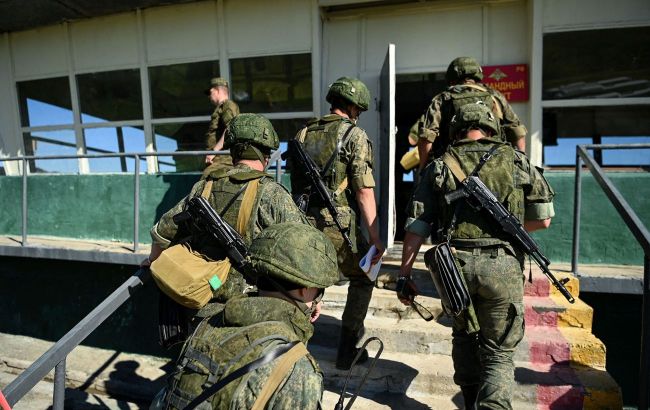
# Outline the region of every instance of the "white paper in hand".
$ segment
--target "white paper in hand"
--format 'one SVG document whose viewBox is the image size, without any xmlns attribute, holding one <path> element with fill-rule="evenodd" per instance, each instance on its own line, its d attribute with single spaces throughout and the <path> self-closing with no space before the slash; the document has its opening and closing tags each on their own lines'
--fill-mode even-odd
<svg viewBox="0 0 650 410">
<path fill-rule="evenodd" d="M 371 281 L 375 281 L 378 275 L 382 260 L 381 259 L 375 264 L 371 266 L 372 259 L 377 252 L 376 248 L 373 244 L 365 256 L 361 259 L 359 263 L 359 267 L 364 271 Z"/>
</svg>

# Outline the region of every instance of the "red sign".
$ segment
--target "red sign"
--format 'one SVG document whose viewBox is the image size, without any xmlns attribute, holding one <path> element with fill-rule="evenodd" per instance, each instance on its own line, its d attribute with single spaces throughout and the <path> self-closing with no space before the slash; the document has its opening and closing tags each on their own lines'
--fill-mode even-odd
<svg viewBox="0 0 650 410">
<path fill-rule="evenodd" d="M 509 102 L 517 102 L 528 101 L 529 97 L 528 64 L 516 64 L 514 65 L 488 66 L 483 66 L 483 78 L 482 82 L 499 91 L 503 94 Z"/>
</svg>

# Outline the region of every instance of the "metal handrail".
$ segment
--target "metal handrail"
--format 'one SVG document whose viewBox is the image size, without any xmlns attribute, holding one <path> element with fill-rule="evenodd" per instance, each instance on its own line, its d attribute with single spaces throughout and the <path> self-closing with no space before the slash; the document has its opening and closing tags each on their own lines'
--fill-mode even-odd
<svg viewBox="0 0 650 410">
<path fill-rule="evenodd" d="M 132 252 L 136 254 L 139 250 L 139 217 L 140 207 L 139 203 L 140 189 L 140 159 L 144 157 L 175 156 L 191 156 L 212 154 L 217 155 L 230 155 L 230 151 L 217 151 L 203 150 L 199 151 L 150 152 L 87 154 L 40 156 L 33 155 L 27 156 L 1 157 L 0 161 L 22 161 L 22 192 L 21 207 L 22 215 L 22 225 L 21 229 L 22 235 L 21 246 L 27 246 L 27 161 L 37 159 L 41 160 L 64 159 L 95 158 L 126 157 L 133 157 L 135 161 L 134 174 L 134 211 L 133 216 L 134 220 L 133 247 Z M 275 180 L 280 183 L 282 173 L 281 168 L 281 160 L 278 149 L 272 156 L 269 163 L 276 162 Z"/>
<path fill-rule="evenodd" d="M 650 144 L 591 144 L 576 146 L 576 166 L 574 200 L 573 242 L 572 257 L 572 271 L 574 275 L 578 273 L 579 244 L 580 240 L 580 216 L 582 185 L 581 181 L 582 161 L 586 165 L 610 201 L 614 206 L 644 251 L 644 266 L 642 312 L 641 339 L 638 409 L 647 409 L 649 401 L 648 393 L 650 389 L 650 258 L 650 233 L 638 216 L 587 150 L 622 149 L 631 149 L 650 148 Z"/>
<path fill-rule="evenodd" d="M 147 282 L 150 276 L 149 268 L 141 268 L 93 310 L 15 379 L 4 389 L 4 394 L 11 407 L 17 403 L 40 381 L 54 368 L 55 370 L 54 381 L 53 410 L 63 410 L 64 406 L 65 388 L 66 358 L 84 339 L 98 327 L 138 290 Z"/>
</svg>

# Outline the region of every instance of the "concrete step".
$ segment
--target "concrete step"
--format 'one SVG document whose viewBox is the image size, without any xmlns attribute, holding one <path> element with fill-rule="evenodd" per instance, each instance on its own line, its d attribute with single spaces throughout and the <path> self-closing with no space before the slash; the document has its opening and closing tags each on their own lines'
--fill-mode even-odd
<svg viewBox="0 0 650 410">
<path fill-rule="evenodd" d="M 562 364 L 535 364 L 517 361 L 515 373 L 516 384 L 513 393 L 513 407 L 517 409 L 549 408 L 558 409 L 613 409 L 622 407 L 620 388 L 604 369 Z M 453 364 L 450 356 L 444 355 L 428 355 L 397 353 L 384 350 L 371 372 L 362 388 L 362 396 L 369 397 L 382 393 L 402 393 L 413 400 L 426 399 L 430 397 L 451 397 L 456 406 L 462 406 L 462 400 L 458 388 L 453 381 Z M 345 381 L 348 372 L 335 369 L 334 362 L 336 353 L 334 349 L 310 345 L 309 350 L 317 359 L 324 373 L 328 390 L 340 391 Z M 369 363 L 353 368 L 347 391 L 354 392 L 369 367 Z"/>
<path fill-rule="evenodd" d="M 544 326 L 528 326 L 524 337 L 515 355 L 515 360 L 528 361 L 536 363 L 553 363 L 563 361 L 571 361 L 577 364 L 605 366 L 605 346 L 590 331 L 578 328 L 556 328 Z M 451 355 L 452 334 L 450 323 L 432 321 L 427 323 L 421 319 L 404 319 L 397 321 L 379 317 L 366 317 L 364 338 L 372 336 L 380 338 L 384 344 L 386 351 L 407 353 L 408 354 Z M 332 348 L 337 346 L 340 327 L 340 312 L 331 312 L 325 311 L 316 323 L 314 335 L 309 344 Z"/>
<path fill-rule="evenodd" d="M 593 309 L 578 298 L 574 304 L 570 304 L 562 295 L 552 295 L 550 296 L 524 296 L 524 303 L 526 307 L 525 318 L 527 324 L 538 326 L 565 327 L 574 327 L 591 330 L 593 318 Z M 394 290 L 375 288 L 368 310 L 369 317 L 382 317 L 395 320 L 410 319 L 419 319 L 420 317 L 413 309 L 402 304 L 397 298 Z M 345 306 L 348 289 L 348 285 L 328 287 L 323 299 L 325 313 L 342 312 Z M 439 299 L 433 296 L 419 295 L 416 300 L 427 309 L 428 309 L 436 320 L 444 320 L 442 307 Z"/>
</svg>

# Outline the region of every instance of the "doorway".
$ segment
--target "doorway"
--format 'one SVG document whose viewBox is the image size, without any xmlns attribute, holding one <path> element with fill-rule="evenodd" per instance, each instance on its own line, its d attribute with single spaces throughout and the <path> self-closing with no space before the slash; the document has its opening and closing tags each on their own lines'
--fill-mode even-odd
<svg viewBox="0 0 650 410">
<path fill-rule="evenodd" d="M 404 234 L 403 228 L 406 217 L 406 208 L 414 187 L 414 182 L 416 170 L 405 171 L 399 162 L 403 155 L 415 147 L 410 146 L 407 136 L 411 127 L 426 110 L 434 96 L 446 88 L 445 72 L 432 73 L 408 74 L 396 75 L 395 114 L 396 133 L 395 176 L 396 235 L 394 240 L 402 242 Z"/>
</svg>

